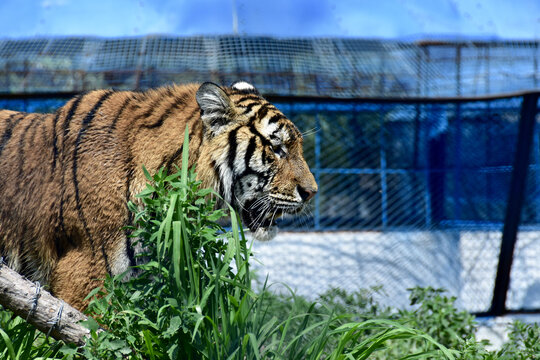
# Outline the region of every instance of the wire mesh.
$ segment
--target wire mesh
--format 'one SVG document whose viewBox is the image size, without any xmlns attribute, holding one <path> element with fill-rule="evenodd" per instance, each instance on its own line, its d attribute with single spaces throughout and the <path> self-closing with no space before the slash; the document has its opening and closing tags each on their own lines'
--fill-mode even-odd
<svg viewBox="0 0 540 360">
<path fill-rule="evenodd" d="M 351 291 L 373 287 L 376 298 L 391 305 L 406 306 L 408 286 L 441 286 L 457 297 L 461 307 L 480 313 L 490 308 L 512 173 L 522 98 L 518 96 L 482 101 L 442 101 L 391 100 L 387 98 L 471 96 L 540 88 L 540 50 L 536 41 L 472 42 L 408 42 L 321 38 L 308 39 L 231 36 L 189 37 L 152 36 L 123 39 L 76 37 L 46 39 L 0 40 L 0 93 L 78 92 L 99 88 L 143 89 L 174 82 L 179 83 L 211 81 L 225 85 L 239 79 L 252 82 L 304 131 L 304 153 L 319 185 L 319 192 L 303 215 L 279 220 L 283 232 L 275 241 L 253 246 L 264 266 L 258 270 L 269 273 L 271 282 L 285 282 L 301 294 L 312 298 L 334 286 Z M 538 265 L 540 210 L 540 131 L 537 123 L 508 298 L 508 309 L 540 309 L 540 269 Z M 48 112 L 62 105 L 66 99 L 52 96 L 0 98 L 0 107 L 31 112 Z M 295 98 L 306 95 L 330 97 L 335 99 Z M 350 99 L 362 97 L 374 100 Z"/>
<path fill-rule="evenodd" d="M 407 306 L 407 288 L 415 286 L 443 287 L 458 298 L 458 304 L 469 311 L 485 312 L 490 309 L 512 172 L 520 118 L 521 96 L 487 101 L 439 102 L 427 103 L 409 101 L 397 102 L 357 101 L 303 104 L 296 103 L 278 104 L 303 130 L 307 130 L 305 155 L 319 183 L 320 191 L 310 211 L 302 218 L 284 220 L 281 226 L 289 230 L 346 230 L 350 232 L 288 234 L 275 244 L 257 244 L 262 262 L 266 264 L 271 279 L 277 281 L 303 279 L 287 283 L 308 297 L 336 286 L 352 290 L 383 286 L 381 300 L 395 306 Z M 539 267 L 532 264 L 537 260 L 540 217 L 540 198 L 538 173 L 540 130 L 537 125 L 522 221 L 509 295 L 509 309 L 538 309 Z M 326 273 L 338 273 L 333 279 Z"/>
<path fill-rule="evenodd" d="M 27 92 L 77 92 L 101 88 L 143 89 L 173 82 L 180 83 L 212 81 L 227 85 L 240 78 L 258 85 L 262 93 L 281 95 L 311 95 L 337 97 L 431 97 L 480 95 L 522 90 L 538 89 L 540 81 L 540 52 L 536 41 L 474 42 L 406 42 L 374 40 L 327 38 L 283 38 L 232 36 L 184 37 L 160 36 L 130 38 L 100 38 L 78 37 L 13 40 L 0 40 L 0 93 Z"/>
</svg>

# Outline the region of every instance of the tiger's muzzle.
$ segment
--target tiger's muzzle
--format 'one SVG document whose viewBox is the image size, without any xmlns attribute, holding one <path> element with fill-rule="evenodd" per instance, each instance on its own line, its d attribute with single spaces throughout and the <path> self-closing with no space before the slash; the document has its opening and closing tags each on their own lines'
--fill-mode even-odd
<svg viewBox="0 0 540 360">
<path fill-rule="evenodd" d="M 276 220 L 284 214 L 297 214 L 303 211 L 307 203 L 315 196 L 317 189 L 305 188 L 297 186 L 297 196 L 287 196 L 280 194 L 269 194 L 254 200 L 249 200 L 242 209 L 241 213 L 242 221 L 250 230 L 256 239 L 262 241 L 267 241 L 273 238 L 277 232 L 277 227 Z"/>
</svg>

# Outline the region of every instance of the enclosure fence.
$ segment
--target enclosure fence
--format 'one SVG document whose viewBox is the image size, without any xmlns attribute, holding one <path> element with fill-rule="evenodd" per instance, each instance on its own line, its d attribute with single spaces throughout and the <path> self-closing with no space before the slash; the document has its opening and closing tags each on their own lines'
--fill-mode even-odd
<svg viewBox="0 0 540 360">
<path fill-rule="evenodd" d="M 0 93 L 79 92 L 98 88 L 143 89 L 177 81 L 186 82 L 213 81 L 220 84 L 228 84 L 241 79 L 257 84 L 262 93 L 281 95 L 300 95 L 348 98 L 355 97 L 418 97 L 473 96 L 536 89 L 540 87 L 540 53 L 538 41 L 435 41 L 409 42 L 339 38 L 277 38 L 250 36 L 201 36 L 185 37 L 163 36 L 147 36 L 130 38 L 67 37 L 63 38 L 0 39 Z"/>
<path fill-rule="evenodd" d="M 319 191 L 307 212 L 299 216 L 280 220 L 279 225 L 305 249 L 279 246 L 267 251 L 277 251 L 268 261 L 288 274 L 302 273 L 289 281 L 306 294 L 317 294 L 332 286 L 354 289 L 382 286 L 391 304 L 403 304 L 408 287 L 419 285 L 443 286 L 459 299 L 459 305 L 472 312 L 493 315 L 540 310 L 540 149 L 540 137 L 538 92 L 496 97 L 441 99 L 340 99 L 313 97 L 268 97 L 304 132 L 304 154 L 319 185 Z M 67 101 L 64 95 L 6 95 L 0 98 L 0 107 L 26 111 L 50 111 Z M 306 248 L 318 248 L 333 278 L 322 279 L 320 263 L 297 270 L 306 264 L 299 263 Z"/>
<path fill-rule="evenodd" d="M 419 286 L 441 287 L 457 297 L 459 306 L 474 313 L 493 315 L 540 310 L 540 137 L 537 93 L 527 91 L 540 89 L 540 50 L 538 41 L 435 41 L 409 42 L 339 38 L 275 38 L 255 36 L 148 36 L 128 38 L 62 37 L 56 38 L 0 39 L 0 108 L 37 112 L 53 111 L 76 93 L 101 88 L 140 90 L 166 84 L 210 81 L 226 85 L 240 79 L 251 82 L 304 132 L 304 153 L 319 185 L 319 191 L 304 215 L 280 220 L 281 233 L 273 242 L 253 244 L 261 277 L 268 273 L 271 282 L 283 282 L 307 297 L 314 297 L 335 286 L 351 292 L 366 288 L 379 300 L 395 306 L 407 305 L 408 287 Z"/>
</svg>

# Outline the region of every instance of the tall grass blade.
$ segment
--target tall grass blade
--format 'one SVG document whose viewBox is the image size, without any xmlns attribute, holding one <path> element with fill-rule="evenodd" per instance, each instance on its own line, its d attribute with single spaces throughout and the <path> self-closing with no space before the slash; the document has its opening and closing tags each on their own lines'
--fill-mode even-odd
<svg viewBox="0 0 540 360">
<path fill-rule="evenodd" d="M 30 353 L 32 349 L 33 343 L 37 336 L 39 336 L 39 332 L 36 337 L 36 333 L 38 331 L 34 328 L 31 328 L 31 329 L 27 326 L 26 326 L 24 335 L 20 345 L 16 356 L 17 356 L 18 359 L 27 359 L 30 357 Z"/>
<path fill-rule="evenodd" d="M 173 229 L 173 243 L 172 260 L 174 272 L 174 277 L 176 286 L 179 292 L 182 290 L 182 283 L 180 270 L 181 268 L 181 240 L 182 242 L 181 235 L 181 221 L 174 221 L 172 225 Z"/>
<path fill-rule="evenodd" d="M 158 232 L 158 238 L 162 245 L 163 243 L 163 253 L 159 254 L 161 259 L 167 251 L 168 239 L 170 239 L 170 235 L 171 227 L 173 219 L 174 212 L 178 198 L 178 194 L 172 194 L 170 199 L 166 216 L 162 224 L 163 228 L 163 231 Z M 163 235 L 164 237 L 159 236 Z"/>
<path fill-rule="evenodd" d="M 189 129 L 188 125 L 186 125 L 183 143 L 182 144 L 182 157 L 181 178 L 181 182 L 184 187 L 187 185 L 187 177 L 189 162 Z"/>
<path fill-rule="evenodd" d="M 11 341 L 8 335 L 4 330 L 0 329 L 0 336 L 1 336 L 6 347 L 7 353 L 8 351 L 9 356 L 12 360 L 16 360 L 17 359 L 15 353 L 12 342 Z"/>
<path fill-rule="evenodd" d="M 143 333 L 143 335 L 147 351 L 150 356 L 151 360 L 155 360 L 155 353 L 153 348 L 151 336 L 149 331 L 148 330 L 144 330 Z"/>
</svg>

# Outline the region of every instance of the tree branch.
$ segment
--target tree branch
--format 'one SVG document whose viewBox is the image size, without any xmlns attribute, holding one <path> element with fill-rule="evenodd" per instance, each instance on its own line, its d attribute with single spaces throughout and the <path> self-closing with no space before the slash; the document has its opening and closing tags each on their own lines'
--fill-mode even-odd
<svg viewBox="0 0 540 360">
<path fill-rule="evenodd" d="M 79 345 L 84 345 L 85 341 L 85 337 L 89 335 L 90 331 L 78 323 L 82 320 L 87 320 L 86 316 L 63 301 L 54 297 L 47 291 L 40 288 L 37 283 L 33 283 L 11 269 L 6 265 L 2 263 L 0 258 L 0 305 L 20 316 L 36 327 L 36 328 L 58 340 L 62 340 L 68 343 L 73 343 Z"/>
</svg>

